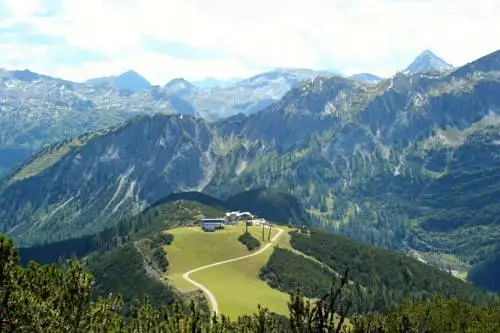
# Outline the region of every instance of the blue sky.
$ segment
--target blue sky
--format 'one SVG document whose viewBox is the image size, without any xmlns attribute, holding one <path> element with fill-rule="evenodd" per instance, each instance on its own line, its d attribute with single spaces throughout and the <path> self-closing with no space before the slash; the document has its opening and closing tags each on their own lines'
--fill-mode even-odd
<svg viewBox="0 0 500 333">
<path fill-rule="evenodd" d="M 0 0 L 0 66 L 9 69 L 29 69 L 46 74 L 79 81 L 94 77 L 118 74 L 133 68 L 155 84 L 162 84 L 175 77 L 197 80 L 208 76 L 222 78 L 247 76 L 275 67 L 295 67 L 321 69 L 337 69 L 346 74 L 365 72 L 388 76 L 404 68 L 424 49 L 430 49 L 454 65 L 460 65 L 500 48 L 496 36 L 500 35 L 500 25 L 495 17 L 500 11 L 500 1 L 493 0 L 457 0 L 251 0 L 58 0 Z"/>
</svg>

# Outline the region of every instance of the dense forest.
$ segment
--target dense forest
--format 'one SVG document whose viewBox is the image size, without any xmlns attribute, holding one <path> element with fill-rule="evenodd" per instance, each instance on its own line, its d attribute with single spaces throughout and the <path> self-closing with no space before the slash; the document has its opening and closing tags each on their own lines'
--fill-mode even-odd
<svg viewBox="0 0 500 333">
<path fill-rule="evenodd" d="M 88 258 L 87 267 L 94 277 L 96 282 L 93 288 L 93 297 L 106 296 L 110 294 L 120 294 L 127 310 L 133 302 L 133 301 L 147 297 L 153 306 L 158 307 L 161 305 L 172 305 L 175 301 L 179 299 L 172 290 L 168 286 L 149 274 L 156 271 L 155 267 L 151 267 L 148 275 L 143 264 L 143 257 L 132 244 L 127 244 L 112 250 L 102 255 L 93 255 Z M 163 254 L 163 258 L 167 257 Z"/>
<path fill-rule="evenodd" d="M 331 286 L 332 281 L 337 280 L 337 275 L 326 268 L 321 266 L 317 263 L 285 249 L 280 248 L 276 248 L 271 256 L 269 261 L 262 269 L 260 273 L 260 278 L 266 281 L 272 287 L 285 292 L 289 292 L 295 290 L 300 289 L 304 296 L 312 298 L 320 296 L 328 292 Z"/>
<path fill-rule="evenodd" d="M 92 300 L 93 278 L 77 261 L 68 260 L 63 266 L 31 264 L 26 268 L 20 266 L 18 253 L 12 241 L 0 235 L 0 332 L 7 332 L 156 332 L 174 333 L 189 332 L 223 333 L 227 332 L 270 333 L 298 332 L 307 333 L 319 332 L 358 333 L 435 332 L 445 333 L 450 332 L 491 333 L 500 331 L 500 303 L 493 302 L 476 305 L 454 299 L 447 300 L 438 297 L 428 302 L 408 303 L 391 312 L 382 315 L 366 316 L 352 315 L 348 320 L 346 315 L 351 306 L 351 302 L 344 292 L 349 279 L 345 274 L 337 284 L 314 303 L 305 299 L 298 293 L 290 294 L 288 318 L 272 314 L 263 306 L 256 309 L 256 313 L 241 317 L 233 321 L 223 316 L 219 318 L 205 314 L 193 302 L 187 310 L 178 303 L 157 309 L 146 300 L 140 304 L 133 304 L 129 311 L 124 311 L 122 298 L 118 295 L 111 295 Z"/>
<path fill-rule="evenodd" d="M 291 232 L 291 246 L 300 252 L 315 259 L 321 263 L 316 263 L 297 254 L 284 250 L 275 251 L 261 273 L 261 277 L 273 286 L 284 291 L 292 291 L 299 286 L 308 297 L 318 297 L 329 287 L 328 280 L 338 278 L 339 274 L 348 269 L 352 280 L 351 289 L 358 299 L 356 310 L 362 312 L 379 311 L 396 307 L 406 300 L 421 301 L 431 299 L 437 291 L 447 297 L 455 296 L 475 303 L 483 301 L 489 297 L 487 294 L 445 272 L 439 270 L 407 256 L 353 241 L 347 238 L 313 230 L 309 234 L 297 232 Z M 307 275 L 299 267 L 307 267 Z"/>
</svg>

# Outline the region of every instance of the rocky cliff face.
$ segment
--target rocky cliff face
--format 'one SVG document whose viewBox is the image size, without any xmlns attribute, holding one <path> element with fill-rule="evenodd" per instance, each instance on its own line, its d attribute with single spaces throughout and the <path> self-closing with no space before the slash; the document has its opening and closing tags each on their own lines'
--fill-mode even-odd
<svg viewBox="0 0 500 333">
<path fill-rule="evenodd" d="M 135 211 L 172 192 L 198 189 L 224 199 L 243 190 L 265 187 L 278 187 L 286 189 L 302 200 L 315 224 L 329 230 L 346 234 L 361 240 L 395 249 L 412 249 L 417 251 L 453 254 L 456 260 L 472 264 L 496 249 L 495 241 L 500 233 L 500 223 L 495 220 L 500 208 L 496 203 L 500 161 L 500 67 L 495 66 L 500 53 L 494 53 L 451 73 L 400 74 L 374 85 L 336 77 L 315 79 L 289 92 L 277 103 L 257 114 L 247 117 L 236 117 L 213 124 L 192 117 L 166 116 L 139 119 L 117 129 L 54 148 L 35 158 L 7 179 L 0 195 L 0 217 L 2 230 L 28 243 L 86 233 L 116 222 L 120 217 Z"/>
</svg>

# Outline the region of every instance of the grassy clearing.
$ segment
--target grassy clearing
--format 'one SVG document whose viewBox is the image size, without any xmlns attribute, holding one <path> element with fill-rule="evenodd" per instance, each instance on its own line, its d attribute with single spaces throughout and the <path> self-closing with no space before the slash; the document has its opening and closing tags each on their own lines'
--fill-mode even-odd
<svg viewBox="0 0 500 333">
<path fill-rule="evenodd" d="M 191 278 L 203 284 L 212 291 L 216 298 L 221 312 L 234 318 L 239 315 L 254 312 L 259 304 L 264 304 L 272 311 L 284 314 L 288 313 L 287 304 L 289 299 L 288 295 L 270 287 L 258 277 L 260 270 L 267 262 L 275 247 L 271 247 L 259 255 L 247 259 L 214 267 L 192 274 Z M 166 247 L 170 264 L 167 278 L 172 285 L 183 292 L 190 292 L 197 288 L 182 279 L 182 274 L 192 269 L 213 263 L 246 255 L 250 253 L 244 245 L 238 241 L 238 237 L 246 231 L 244 225 L 240 225 L 228 227 L 222 230 L 211 233 L 206 233 L 197 228 L 180 228 L 168 231 L 175 236 L 173 243 Z M 262 229 L 258 226 L 249 227 L 249 232 L 264 245 L 267 244 L 268 230 L 265 230 L 265 240 L 262 241 Z M 277 242 L 279 247 L 290 248 L 288 228 L 282 227 L 285 231 Z M 275 235 L 278 231 L 272 230 L 271 237 Z"/>
<path fill-rule="evenodd" d="M 272 311 L 283 314 L 288 314 L 287 303 L 289 299 L 289 295 L 272 288 L 265 282 L 259 279 L 259 274 L 260 270 L 267 262 L 274 249 L 275 248 L 271 247 L 263 253 L 253 257 L 240 261 L 226 264 L 195 273 L 191 275 L 192 279 L 200 282 L 210 289 L 215 296 L 217 300 L 220 312 L 234 318 L 240 315 L 255 312 L 258 304 L 264 305 Z"/>
<path fill-rule="evenodd" d="M 166 249 L 170 265 L 167 278 L 172 285 L 183 292 L 188 292 L 197 289 L 182 278 L 182 274 L 192 269 L 217 262 L 242 256 L 250 253 L 244 245 L 238 241 L 238 237 L 245 232 L 245 226 L 241 224 L 234 226 L 228 226 L 223 230 L 219 230 L 215 232 L 204 232 L 198 227 L 184 228 L 180 228 L 169 230 L 170 234 L 174 235 L 174 241 Z M 256 238 L 260 240 L 262 235 L 261 228 L 257 226 L 249 227 L 249 232 Z M 277 231 L 273 231 L 273 236 Z M 267 238 L 267 230 L 265 235 Z"/>
</svg>

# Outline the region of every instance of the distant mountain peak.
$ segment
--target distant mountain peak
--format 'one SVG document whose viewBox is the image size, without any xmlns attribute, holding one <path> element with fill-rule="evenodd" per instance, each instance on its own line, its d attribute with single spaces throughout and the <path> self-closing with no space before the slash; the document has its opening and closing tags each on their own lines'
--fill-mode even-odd
<svg viewBox="0 0 500 333">
<path fill-rule="evenodd" d="M 418 55 L 415 59 L 404 71 L 404 73 L 409 73 L 411 74 L 428 72 L 445 71 L 453 68 L 453 66 L 438 56 L 432 51 L 426 48 L 422 53 Z"/>
<path fill-rule="evenodd" d="M 169 81 L 165 86 L 165 88 L 173 87 L 177 87 L 181 86 L 184 88 L 190 87 L 194 87 L 194 85 L 182 77 L 178 77 L 180 78 L 175 78 Z"/>
<path fill-rule="evenodd" d="M 180 95 L 178 96 L 189 94 L 196 91 L 197 90 L 196 86 L 182 77 L 178 77 L 180 78 L 175 78 L 168 82 L 164 87 L 167 92 L 171 94 Z"/>
<path fill-rule="evenodd" d="M 140 76 L 140 74 L 134 70 L 132 69 L 130 69 L 128 70 L 120 75 L 120 76 L 125 75 L 135 75 Z"/>
<path fill-rule="evenodd" d="M 151 87 L 151 83 L 137 72 L 131 69 L 121 74 L 116 76 L 103 77 L 91 79 L 85 82 L 88 84 L 99 86 L 103 86 L 108 85 L 113 87 L 118 90 L 125 90 L 135 92 L 146 90 Z"/>
<path fill-rule="evenodd" d="M 41 76 L 40 74 L 33 72 L 27 69 L 23 69 L 25 70 L 15 70 L 11 72 L 12 76 L 17 79 L 23 81 L 32 81 L 40 78 Z"/>
<path fill-rule="evenodd" d="M 425 49 L 420 55 L 421 56 L 428 56 L 437 57 L 434 52 L 429 49 Z"/>
<path fill-rule="evenodd" d="M 142 76 L 136 71 L 131 69 L 127 71 L 122 73 L 123 74 L 118 75 L 117 78 L 122 78 L 126 77 L 139 79 L 146 80 L 143 76 Z"/>
</svg>

